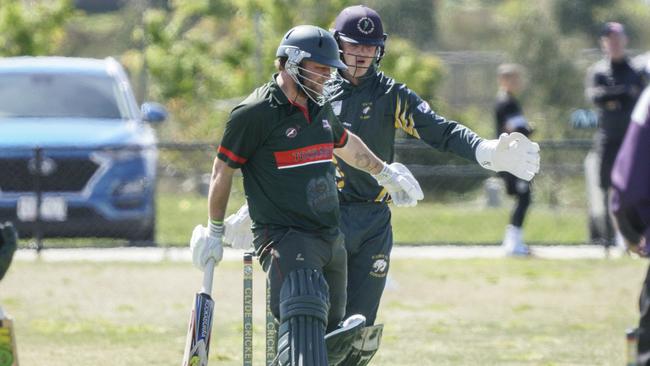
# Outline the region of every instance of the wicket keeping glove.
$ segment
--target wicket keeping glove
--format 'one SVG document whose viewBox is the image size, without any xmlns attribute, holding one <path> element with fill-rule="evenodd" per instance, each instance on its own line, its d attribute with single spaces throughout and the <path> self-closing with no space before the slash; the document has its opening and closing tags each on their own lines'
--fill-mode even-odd
<svg viewBox="0 0 650 366">
<path fill-rule="evenodd" d="M 477 161 L 482 167 L 496 172 L 505 171 L 510 173 L 523 180 L 530 181 L 539 171 L 540 160 L 539 151 L 540 149 L 538 144 L 531 141 L 525 136 L 517 131 L 509 134 L 504 133 L 500 135 L 499 140 L 484 140 L 478 146 L 475 153 Z"/>
<path fill-rule="evenodd" d="M 207 227 L 200 225 L 198 225 L 194 228 L 190 242 L 190 247 L 192 254 L 193 264 L 198 268 L 203 271 L 209 259 L 214 257 L 215 266 L 221 261 L 223 254 L 222 239 L 224 230 L 222 225 L 209 223 Z"/>
<path fill-rule="evenodd" d="M 377 180 L 378 184 L 384 187 L 391 196 L 393 203 L 399 207 L 411 207 L 416 205 L 418 200 L 423 200 L 423 193 L 419 184 L 410 171 L 402 163 L 393 163 L 389 165 L 384 163 L 382 171 L 373 177 Z"/>
<path fill-rule="evenodd" d="M 224 224 L 225 232 L 223 240 L 224 244 L 230 244 L 233 248 L 246 250 L 252 248 L 253 238 L 253 234 L 251 229 L 252 223 L 248 210 L 248 205 L 244 204 L 236 213 L 231 215 L 224 220 Z"/>
</svg>

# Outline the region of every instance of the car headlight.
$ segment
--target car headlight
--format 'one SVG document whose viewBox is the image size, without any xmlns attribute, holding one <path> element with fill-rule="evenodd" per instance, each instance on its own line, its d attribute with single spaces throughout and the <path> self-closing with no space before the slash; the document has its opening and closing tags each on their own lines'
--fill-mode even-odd
<svg viewBox="0 0 650 366">
<path fill-rule="evenodd" d="M 147 178 L 138 178 L 140 179 L 125 182 L 118 185 L 114 192 L 115 195 L 120 196 L 126 196 L 143 195 L 148 187 L 149 184 Z"/>
<path fill-rule="evenodd" d="M 102 161 L 110 160 L 111 161 L 123 161 L 141 158 L 145 152 L 140 148 L 124 148 L 122 149 L 110 149 L 97 151 L 92 153 L 91 157 L 95 160 Z"/>
</svg>

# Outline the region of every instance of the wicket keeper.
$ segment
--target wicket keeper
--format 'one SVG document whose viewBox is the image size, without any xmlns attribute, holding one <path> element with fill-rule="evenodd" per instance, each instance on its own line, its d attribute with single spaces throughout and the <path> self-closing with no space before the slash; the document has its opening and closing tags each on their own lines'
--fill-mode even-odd
<svg viewBox="0 0 650 366">
<path fill-rule="evenodd" d="M 348 67 L 339 69 L 339 73 L 345 80 L 342 93 L 332 103 L 333 109 L 345 128 L 359 137 L 381 160 L 393 162 L 395 133 L 399 129 L 441 151 L 449 151 L 494 171 L 507 171 L 526 181 L 530 181 L 539 169 L 539 146 L 520 133 L 504 134 L 497 140 L 484 140 L 466 127 L 456 122 L 448 120 L 434 112 L 427 103 L 405 85 L 379 71 L 379 65 L 385 51 L 386 34 L 379 14 L 373 9 L 361 5 L 344 8 L 337 17 L 332 31 L 341 51 L 341 59 Z M 376 351 L 381 335 L 381 325 L 374 325 L 390 264 L 390 256 L 393 240 L 389 202 L 399 203 L 396 196 L 365 172 L 357 170 L 346 161 L 337 160 L 338 191 L 341 208 L 341 229 L 345 236 L 345 244 L 348 254 L 348 271 L 346 316 L 358 313 L 366 317 L 367 327 L 358 353 L 350 357 L 344 365 L 366 365 Z"/>
</svg>

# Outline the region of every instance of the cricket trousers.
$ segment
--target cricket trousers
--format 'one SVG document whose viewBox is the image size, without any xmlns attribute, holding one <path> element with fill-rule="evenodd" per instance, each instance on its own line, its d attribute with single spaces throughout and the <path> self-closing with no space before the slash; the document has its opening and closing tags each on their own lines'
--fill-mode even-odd
<svg viewBox="0 0 650 366">
<path fill-rule="evenodd" d="M 354 314 L 361 314 L 365 316 L 367 325 L 373 325 L 375 321 L 380 302 L 385 286 L 390 263 L 390 253 L 392 249 L 393 241 L 390 210 L 387 204 L 370 202 L 366 203 L 357 203 L 341 202 L 341 216 L 340 227 L 345 237 L 345 245 L 348 256 L 347 264 L 348 268 L 347 301 L 345 318 Z"/>
<path fill-rule="evenodd" d="M 286 227 L 267 227 L 254 229 L 254 245 L 261 265 L 266 273 L 270 283 L 271 309 L 276 319 L 280 321 L 279 294 L 286 277 L 292 271 L 300 269 L 316 269 L 323 273 L 329 288 L 329 298 L 330 306 L 328 316 L 328 332 L 336 328 L 342 320 L 345 312 L 347 272 L 346 255 L 341 232 L 337 229 L 332 229 L 326 232 L 308 232 Z"/>
</svg>

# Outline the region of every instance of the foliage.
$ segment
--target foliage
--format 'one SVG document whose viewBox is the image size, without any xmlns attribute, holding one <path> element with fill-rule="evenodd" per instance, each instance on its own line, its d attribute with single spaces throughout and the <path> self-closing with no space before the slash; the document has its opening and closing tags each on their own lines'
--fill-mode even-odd
<svg viewBox="0 0 650 366">
<path fill-rule="evenodd" d="M 49 55 L 56 51 L 65 39 L 64 25 L 74 13 L 71 0 L 55 0 L 47 2 L 26 3 L 20 0 L 0 0 L 0 56 L 43 55 Z"/>
<path fill-rule="evenodd" d="M 504 17 L 504 22 L 514 35 L 508 44 L 511 58 L 524 65 L 527 69 L 527 74 L 529 81 L 528 100 L 538 107 L 531 112 L 543 111 L 547 123 L 538 125 L 537 129 L 544 138 L 556 138 L 564 136 L 568 127 L 568 113 L 574 108 L 583 104 L 583 73 L 577 66 L 575 60 L 577 56 L 576 52 L 578 48 L 573 39 L 562 37 L 553 19 L 544 8 L 534 6 L 514 0 L 502 4 L 502 13 Z"/>
<path fill-rule="evenodd" d="M 221 1 L 194 1 L 178 0 L 173 2 L 170 11 L 151 9 L 145 14 L 146 62 L 151 78 L 150 95 L 167 101 L 177 126 L 175 133 L 168 133 L 172 126 L 166 126 L 167 134 L 174 139 L 205 138 L 207 131 L 216 136 L 222 127 L 226 112 L 232 103 L 219 110 L 214 108 L 214 100 L 239 100 L 260 84 L 268 80 L 274 71 L 273 61 L 278 42 L 286 31 L 296 24 L 312 24 L 328 28 L 340 9 L 348 5 L 348 1 L 319 2 L 314 0 L 303 0 L 298 3 L 286 1 L 249 1 L 243 0 Z M 395 76 L 429 99 L 433 97 L 435 86 L 441 78 L 441 64 L 435 57 L 424 55 L 406 41 L 392 38 L 383 68 L 390 75 Z"/>
</svg>

